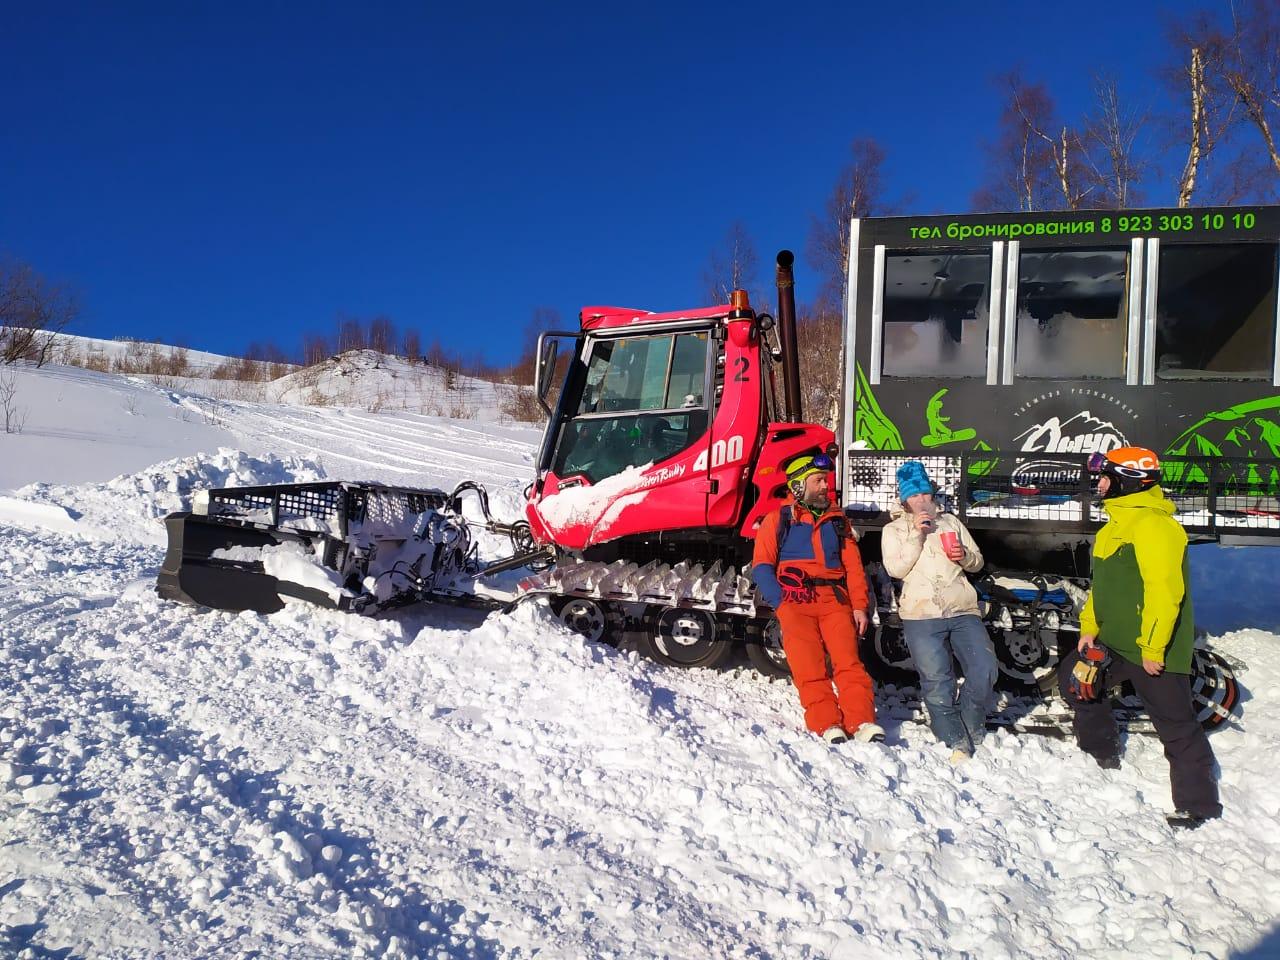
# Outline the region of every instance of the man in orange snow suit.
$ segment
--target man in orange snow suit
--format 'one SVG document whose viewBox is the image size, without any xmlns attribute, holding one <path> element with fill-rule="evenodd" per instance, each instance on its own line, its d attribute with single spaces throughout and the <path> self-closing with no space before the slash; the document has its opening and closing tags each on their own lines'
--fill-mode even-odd
<svg viewBox="0 0 1280 960">
<path fill-rule="evenodd" d="M 852 738 L 861 741 L 884 741 L 884 730 L 876 724 L 872 682 L 858 656 L 858 637 L 868 626 L 868 593 L 860 553 L 842 512 L 832 506 L 829 495 L 829 474 L 835 467 L 830 457 L 821 454 L 796 457 L 785 466 L 790 501 L 764 518 L 756 535 L 751 575 L 761 599 L 775 609 L 781 629 L 783 646 L 809 729 L 834 745 Z M 832 668 L 829 676 L 826 661 L 829 656 Z"/>
</svg>

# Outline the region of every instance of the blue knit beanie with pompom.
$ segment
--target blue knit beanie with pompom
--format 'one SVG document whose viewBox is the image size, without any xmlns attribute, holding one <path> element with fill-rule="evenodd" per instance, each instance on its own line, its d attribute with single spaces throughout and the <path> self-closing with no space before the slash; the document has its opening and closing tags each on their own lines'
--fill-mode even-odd
<svg viewBox="0 0 1280 960">
<path fill-rule="evenodd" d="M 911 460 L 903 463 L 898 467 L 896 475 L 900 500 L 905 502 L 910 496 L 923 493 L 930 494 L 935 493 L 935 488 L 929 477 L 923 464 L 919 461 Z"/>
</svg>

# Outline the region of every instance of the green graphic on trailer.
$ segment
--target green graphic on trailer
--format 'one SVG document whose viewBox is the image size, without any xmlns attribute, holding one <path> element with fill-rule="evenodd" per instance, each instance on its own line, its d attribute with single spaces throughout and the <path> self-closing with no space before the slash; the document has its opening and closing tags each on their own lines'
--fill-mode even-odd
<svg viewBox="0 0 1280 960">
<path fill-rule="evenodd" d="M 954 443 L 964 443 L 975 438 L 977 434 L 976 429 L 968 427 L 953 431 L 948 425 L 952 418 L 942 415 L 943 398 L 948 393 L 949 387 L 938 390 L 930 399 L 926 409 L 929 433 L 921 438 L 920 443 L 927 448 Z M 970 477 L 980 477 L 991 473 L 997 466 L 997 460 L 977 460 L 970 462 L 967 471 Z M 992 449 L 985 441 L 979 440 L 972 446 L 975 451 L 988 451 Z"/>
<path fill-rule="evenodd" d="M 1173 456 L 1244 458 L 1251 460 L 1245 477 L 1240 478 L 1252 486 L 1267 486 L 1273 493 L 1280 484 L 1280 472 L 1275 465 L 1260 464 L 1255 461 L 1280 458 L 1280 395 L 1247 402 L 1210 413 L 1184 432 L 1167 447 L 1165 453 Z M 1201 468 L 1193 464 L 1169 463 L 1167 480 L 1171 482 L 1205 483 L 1208 479 Z"/>
<path fill-rule="evenodd" d="M 900 432 L 895 424 L 882 410 L 860 365 L 855 363 L 856 402 L 854 439 L 867 442 L 873 449 L 893 451 L 905 449 Z M 948 425 L 951 418 L 942 415 L 943 396 L 949 391 L 945 388 L 935 393 L 928 403 L 926 413 L 930 433 L 921 438 L 921 444 L 927 448 L 954 443 L 963 443 L 976 438 L 976 430 L 972 428 L 951 429 Z M 972 460 L 967 470 L 971 477 L 985 476 L 996 468 L 998 460 Z M 990 452 L 993 447 L 979 439 L 973 446 L 973 451 Z"/>
<path fill-rule="evenodd" d="M 905 449 L 900 432 L 895 424 L 883 412 L 860 365 L 855 363 L 855 386 L 857 398 L 855 416 L 855 439 L 867 442 L 874 450 L 901 450 Z"/>
<path fill-rule="evenodd" d="M 921 437 L 921 444 L 927 448 L 949 443 L 960 443 L 976 437 L 976 430 L 972 428 L 963 428 L 959 430 L 952 430 L 948 425 L 951 418 L 942 414 L 943 397 L 949 392 L 947 387 L 936 392 L 928 402 L 926 414 L 930 433 Z"/>
<path fill-rule="evenodd" d="M 991 473 L 997 466 L 999 461 L 996 459 L 988 460 L 974 460 L 970 462 L 968 469 L 968 473 L 970 477 L 981 477 Z M 974 450 L 986 452 L 993 449 L 983 441 L 979 440 L 974 446 Z"/>
</svg>

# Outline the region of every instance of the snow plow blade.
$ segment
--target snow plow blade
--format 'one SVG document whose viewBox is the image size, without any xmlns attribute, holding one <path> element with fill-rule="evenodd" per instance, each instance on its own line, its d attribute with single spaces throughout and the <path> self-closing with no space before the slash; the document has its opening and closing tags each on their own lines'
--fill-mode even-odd
<svg viewBox="0 0 1280 960">
<path fill-rule="evenodd" d="M 220 609 L 272 613 L 283 607 L 286 596 L 333 609 L 367 613 L 426 600 L 501 605 L 491 584 L 485 597 L 476 596 L 477 578 L 549 560 L 546 550 L 533 545 L 527 522 L 503 523 L 491 518 L 486 489 L 473 481 L 463 481 L 451 494 L 438 489 L 395 487 L 372 483 L 322 482 L 214 489 L 196 492 L 191 510 L 167 516 L 168 548 L 155 588 L 162 598 Z M 480 563 L 471 527 L 508 536 L 515 550 L 514 556 L 489 564 Z M 473 497 L 482 520 L 467 520 L 462 510 L 463 497 Z"/>
<path fill-rule="evenodd" d="M 249 610 L 271 614 L 284 607 L 283 595 L 327 607 L 341 609 L 348 605 L 336 601 L 326 592 L 274 577 L 266 572 L 261 562 L 217 559 L 216 552 L 232 552 L 239 548 L 260 549 L 285 542 L 278 534 L 265 530 L 232 525 L 190 513 L 174 513 L 167 516 L 168 548 L 158 577 L 156 589 L 161 598 L 202 606 L 233 611 Z"/>
</svg>

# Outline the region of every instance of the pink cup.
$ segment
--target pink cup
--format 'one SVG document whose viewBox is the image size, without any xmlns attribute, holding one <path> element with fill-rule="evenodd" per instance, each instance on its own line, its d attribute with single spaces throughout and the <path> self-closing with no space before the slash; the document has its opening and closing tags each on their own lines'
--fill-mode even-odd
<svg viewBox="0 0 1280 960">
<path fill-rule="evenodd" d="M 945 554 L 950 555 L 959 545 L 959 539 L 956 531 L 945 530 L 938 533 L 940 544 Z"/>
</svg>

